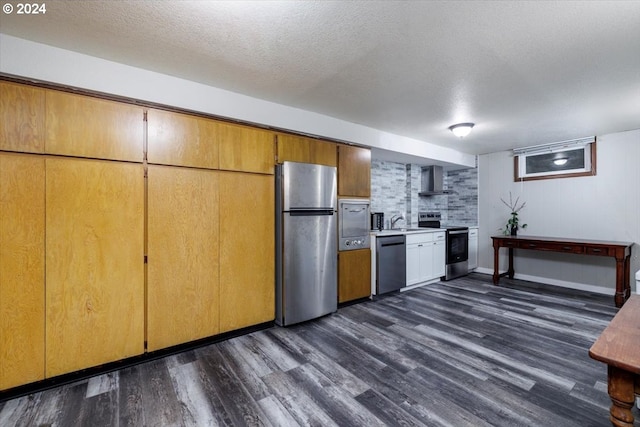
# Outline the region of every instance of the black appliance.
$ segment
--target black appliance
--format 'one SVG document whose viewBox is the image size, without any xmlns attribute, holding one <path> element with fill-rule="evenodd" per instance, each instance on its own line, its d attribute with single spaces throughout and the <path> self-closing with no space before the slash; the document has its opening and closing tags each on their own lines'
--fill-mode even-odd
<svg viewBox="0 0 640 427">
<path fill-rule="evenodd" d="M 418 225 L 425 228 L 442 228 L 446 230 L 446 267 L 444 280 L 449 280 L 469 274 L 468 273 L 468 227 L 464 226 L 441 226 L 441 212 L 419 212 Z"/>
<path fill-rule="evenodd" d="M 371 213 L 371 230 L 375 230 L 382 231 L 384 227 L 384 213 L 380 212 L 374 212 L 376 213 Z"/>
</svg>

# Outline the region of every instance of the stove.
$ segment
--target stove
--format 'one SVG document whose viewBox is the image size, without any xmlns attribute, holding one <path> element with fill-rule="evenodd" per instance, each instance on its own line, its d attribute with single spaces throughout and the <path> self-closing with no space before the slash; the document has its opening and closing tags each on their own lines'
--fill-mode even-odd
<svg viewBox="0 0 640 427">
<path fill-rule="evenodd" d="M 449 280 L 469 274 L 468 273 L 468 226 L 441 226 L 441 212 L 419 212 L 418 217 L 418 226 L 422 228 L 442 228 L 446 230 L 446 270 L 444 280 Z"/>
</svg>

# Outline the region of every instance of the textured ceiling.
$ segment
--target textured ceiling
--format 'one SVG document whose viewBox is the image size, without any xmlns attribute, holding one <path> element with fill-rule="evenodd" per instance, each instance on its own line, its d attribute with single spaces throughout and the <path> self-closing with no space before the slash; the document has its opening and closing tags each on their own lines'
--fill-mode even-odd
<svg viewBox="0 0 640 427">
<path fill-rule="evenodd" d="M 640 128 L 640 1 L 539 1 L 402 1 L 47 1 L 45 16 L 0 15 L 0 32 L 19 37 L 199 82 L 251 96 L 323 114 L 370 127 L 475 154 Z M 477 123 L 471 135 L 459 141 L 446 129 L 451 124 L 468 121 Z"/>
</svg>

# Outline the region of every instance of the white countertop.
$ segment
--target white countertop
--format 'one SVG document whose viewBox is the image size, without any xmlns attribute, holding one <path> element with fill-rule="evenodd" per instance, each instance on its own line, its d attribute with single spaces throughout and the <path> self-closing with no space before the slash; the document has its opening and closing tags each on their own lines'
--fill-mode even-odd
<svg viewBox="0 0 640 427">
<path fill-rule="evenodd" d="M 446 229 L 438 228 L 402 228 L 398 229 L 387 229 L 380 231 L 371 231 L 371 236 L 385 236 L 413 234 L 426 233 L 442 232 L 446 232 Z"/>
</svg>

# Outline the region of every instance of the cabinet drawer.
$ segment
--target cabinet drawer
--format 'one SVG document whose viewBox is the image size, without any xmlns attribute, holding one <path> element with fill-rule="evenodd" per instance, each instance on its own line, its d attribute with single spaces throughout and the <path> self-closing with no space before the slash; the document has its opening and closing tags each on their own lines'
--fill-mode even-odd
<svg viewBox="0 0 640 427">
<path fill-rule="evenodd" d="M 580 245 L 570 244 L 555 244 L 553 245 L 546 245 L 544 246 L 548 246 L 553 250 L 559 252 L 564 252 L 569 253 L 580 254 L 584 253 L 584 246 Z"/>
<path fill-rule="evenodd" d="M 416 234 L 407 234 L 406 237 L 406 243 L 407 245 L 419 243 L 432 242 L 433 240 L 433 233 L 418 233 Z"/>
<path fill-rule="evenodd" d="M 446 239 L 446 233 L 444 232 L 438 232 L 434 233 L 431 233 L 434 241 L 443 241 L 443 243 Z"/>
<path fill-rule="evenodd" d="M 585 249 L 585 253 L 589 255 L 610 256 L 615 256 L 614 250 L 610 248 L 598 246 L 586 246 Z"/>
<path fill-rule="evenodd" d="M 502 243 L 501 247 L 514 248 L 518 247 L 522 247 L 523 246 L 519 246 L 519 242 L 516 240 L 504 240 Z"/>
<path fill-rule="evenodd" d="M 540 243 L 523 241 L 519 243 L 518 247 L 523 249 L 544 250 L 556 252 L 562 252 L 579 254 L 584 253 L 584 246 L 568 243 L 560 243 L 546 242 Z"/>
<path fill-rule="evenodd" d="M 473 237 L 477 237 L 478 233 L 478 229 L 472 228 L 470 228 L 468 234 L 469 238 Z"/>
</svg>

